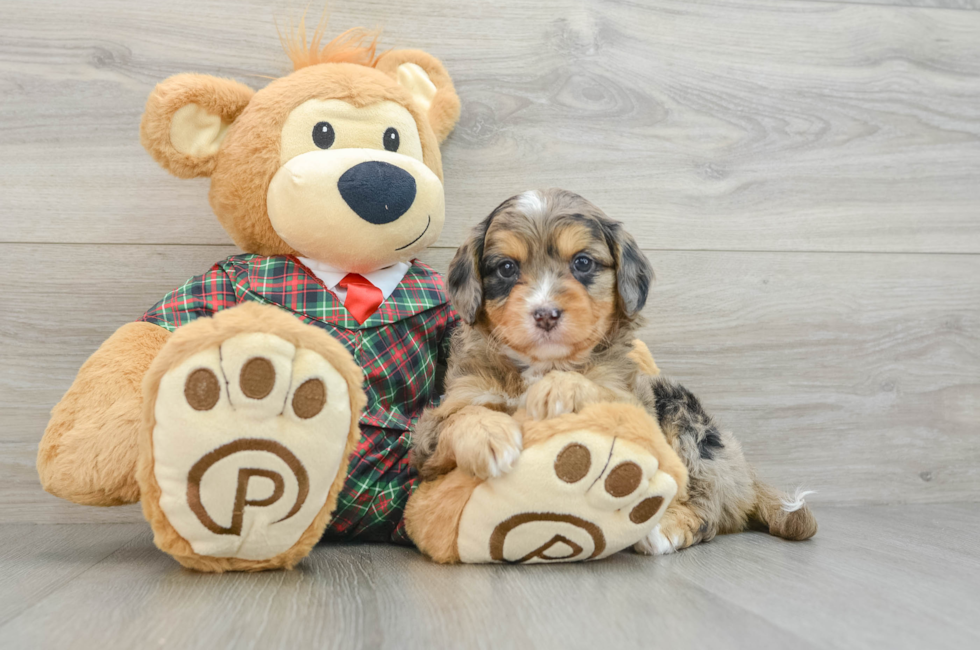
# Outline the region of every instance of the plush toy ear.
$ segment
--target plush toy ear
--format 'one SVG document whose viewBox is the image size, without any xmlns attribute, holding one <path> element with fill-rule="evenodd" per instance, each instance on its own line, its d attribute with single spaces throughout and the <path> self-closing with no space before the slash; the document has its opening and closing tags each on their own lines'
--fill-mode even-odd
<svg viewBox="0 0 980 650">
<path fill-rule="evenodd" d="M 416 50 L 393 50 L 383 54 L 376 63 L 376 68 L 394 78 L 411 93 L 416 102 L 427 115 L 431 126 L 440 144 L 453 129 L 459 117 L 460 103 L 449 74 L 439 60 L 424 52 Z"/>
<path fill-rule="evenodd" d="M 154 159 L 174 175 L 183 178 L 209 176 L 213 171 L 217 154 L 230 126 L 249 102 L 255 91 L 237 81 L 200 74 L 179 74 L 158 84 L 148 99 L 141 123 L 141 143 Z"/>
</svg>

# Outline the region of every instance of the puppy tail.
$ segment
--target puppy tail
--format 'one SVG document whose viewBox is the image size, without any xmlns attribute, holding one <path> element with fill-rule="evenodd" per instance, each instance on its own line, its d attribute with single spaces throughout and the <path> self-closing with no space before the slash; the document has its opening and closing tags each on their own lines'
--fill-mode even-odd
<svg viewBox="0 0 980 650">
<path fill-rule="evenodd" d="M 786 539 L 799 541 L 809 539 L 815 535 L 818 528 L 816 519 L 805 502 L 805 497 L 815 492 L 798 488 L 792 497 L 773 487 L 756 479 L 754 483 L 756 502 L 753 510 L 750 514 L 750 519 L 768 529 L 769 534 Z"/>
</svg>

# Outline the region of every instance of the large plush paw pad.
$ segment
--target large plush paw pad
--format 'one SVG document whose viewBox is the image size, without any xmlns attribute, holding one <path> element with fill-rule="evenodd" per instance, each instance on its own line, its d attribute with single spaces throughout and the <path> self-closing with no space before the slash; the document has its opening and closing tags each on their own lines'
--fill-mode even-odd
<svg viewBox="0 0 980 650">
<path fill-rule="evenodd" d="M 155 426 L 152 433 L 154 474 L 161 491 L 160 506 L 172 526 L 199 555 L 262 561 L 289 550 L 323 509 L 343 459 L 352 416 L 347 382 L 323 357 L 307 349 L 300 349 L 272 334 L 252 333 L 238 335 L 195 355 L 168 371 L 161 380 L 155 406 Z"/>
<path fill-rule="evenodd" d="M 459 557 L 464 562 L 549 562 L 600 559 L 629 547 L 645 537 L 657 523 L 678 489 L 673 477 L 659 470 L 658 459 L 646 450 L 625 440 L 588 431 L 555 435 L 544 443 L 525 449 L 511 473 L 482 483 L 475 489 L 462 514 L 458 538 Z"/>
</svg>

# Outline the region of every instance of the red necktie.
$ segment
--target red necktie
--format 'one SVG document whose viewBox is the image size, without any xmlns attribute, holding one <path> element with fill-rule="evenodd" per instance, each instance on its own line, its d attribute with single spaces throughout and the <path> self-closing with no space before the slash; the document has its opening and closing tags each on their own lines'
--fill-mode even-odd
<svg viewBox="0 0 980 650">
<path fill-rule="evenodd" d="M 380 306 L 385 298 L 382 291 L 369 282 L 366 278 L 359 274 L 349 273 L 339 282 L 338 286 L 347 290 L 344 306 L 359 324 L 363 324 Z"/>
</svg>

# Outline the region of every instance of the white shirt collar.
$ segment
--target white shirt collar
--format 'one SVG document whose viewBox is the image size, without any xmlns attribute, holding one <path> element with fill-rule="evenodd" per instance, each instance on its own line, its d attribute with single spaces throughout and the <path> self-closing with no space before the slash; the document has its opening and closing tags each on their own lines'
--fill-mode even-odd
<svg viewBox="0 0 980 650">
<path fill-rule="evenodd" d="M 372 272 L 359 274 L 368 280 L 372 285 L 381 290 L 385 301 L 389 298 L 411 267 L 409 262 L 399 262 L 392 265 Z M 342 303 L 346 301 L 347 290 L 336 285 L 350 272 L 304 257 L 297 258 L 318 278 L 322 281 L 327 288 L 335 294 Z"/>
</svg>

